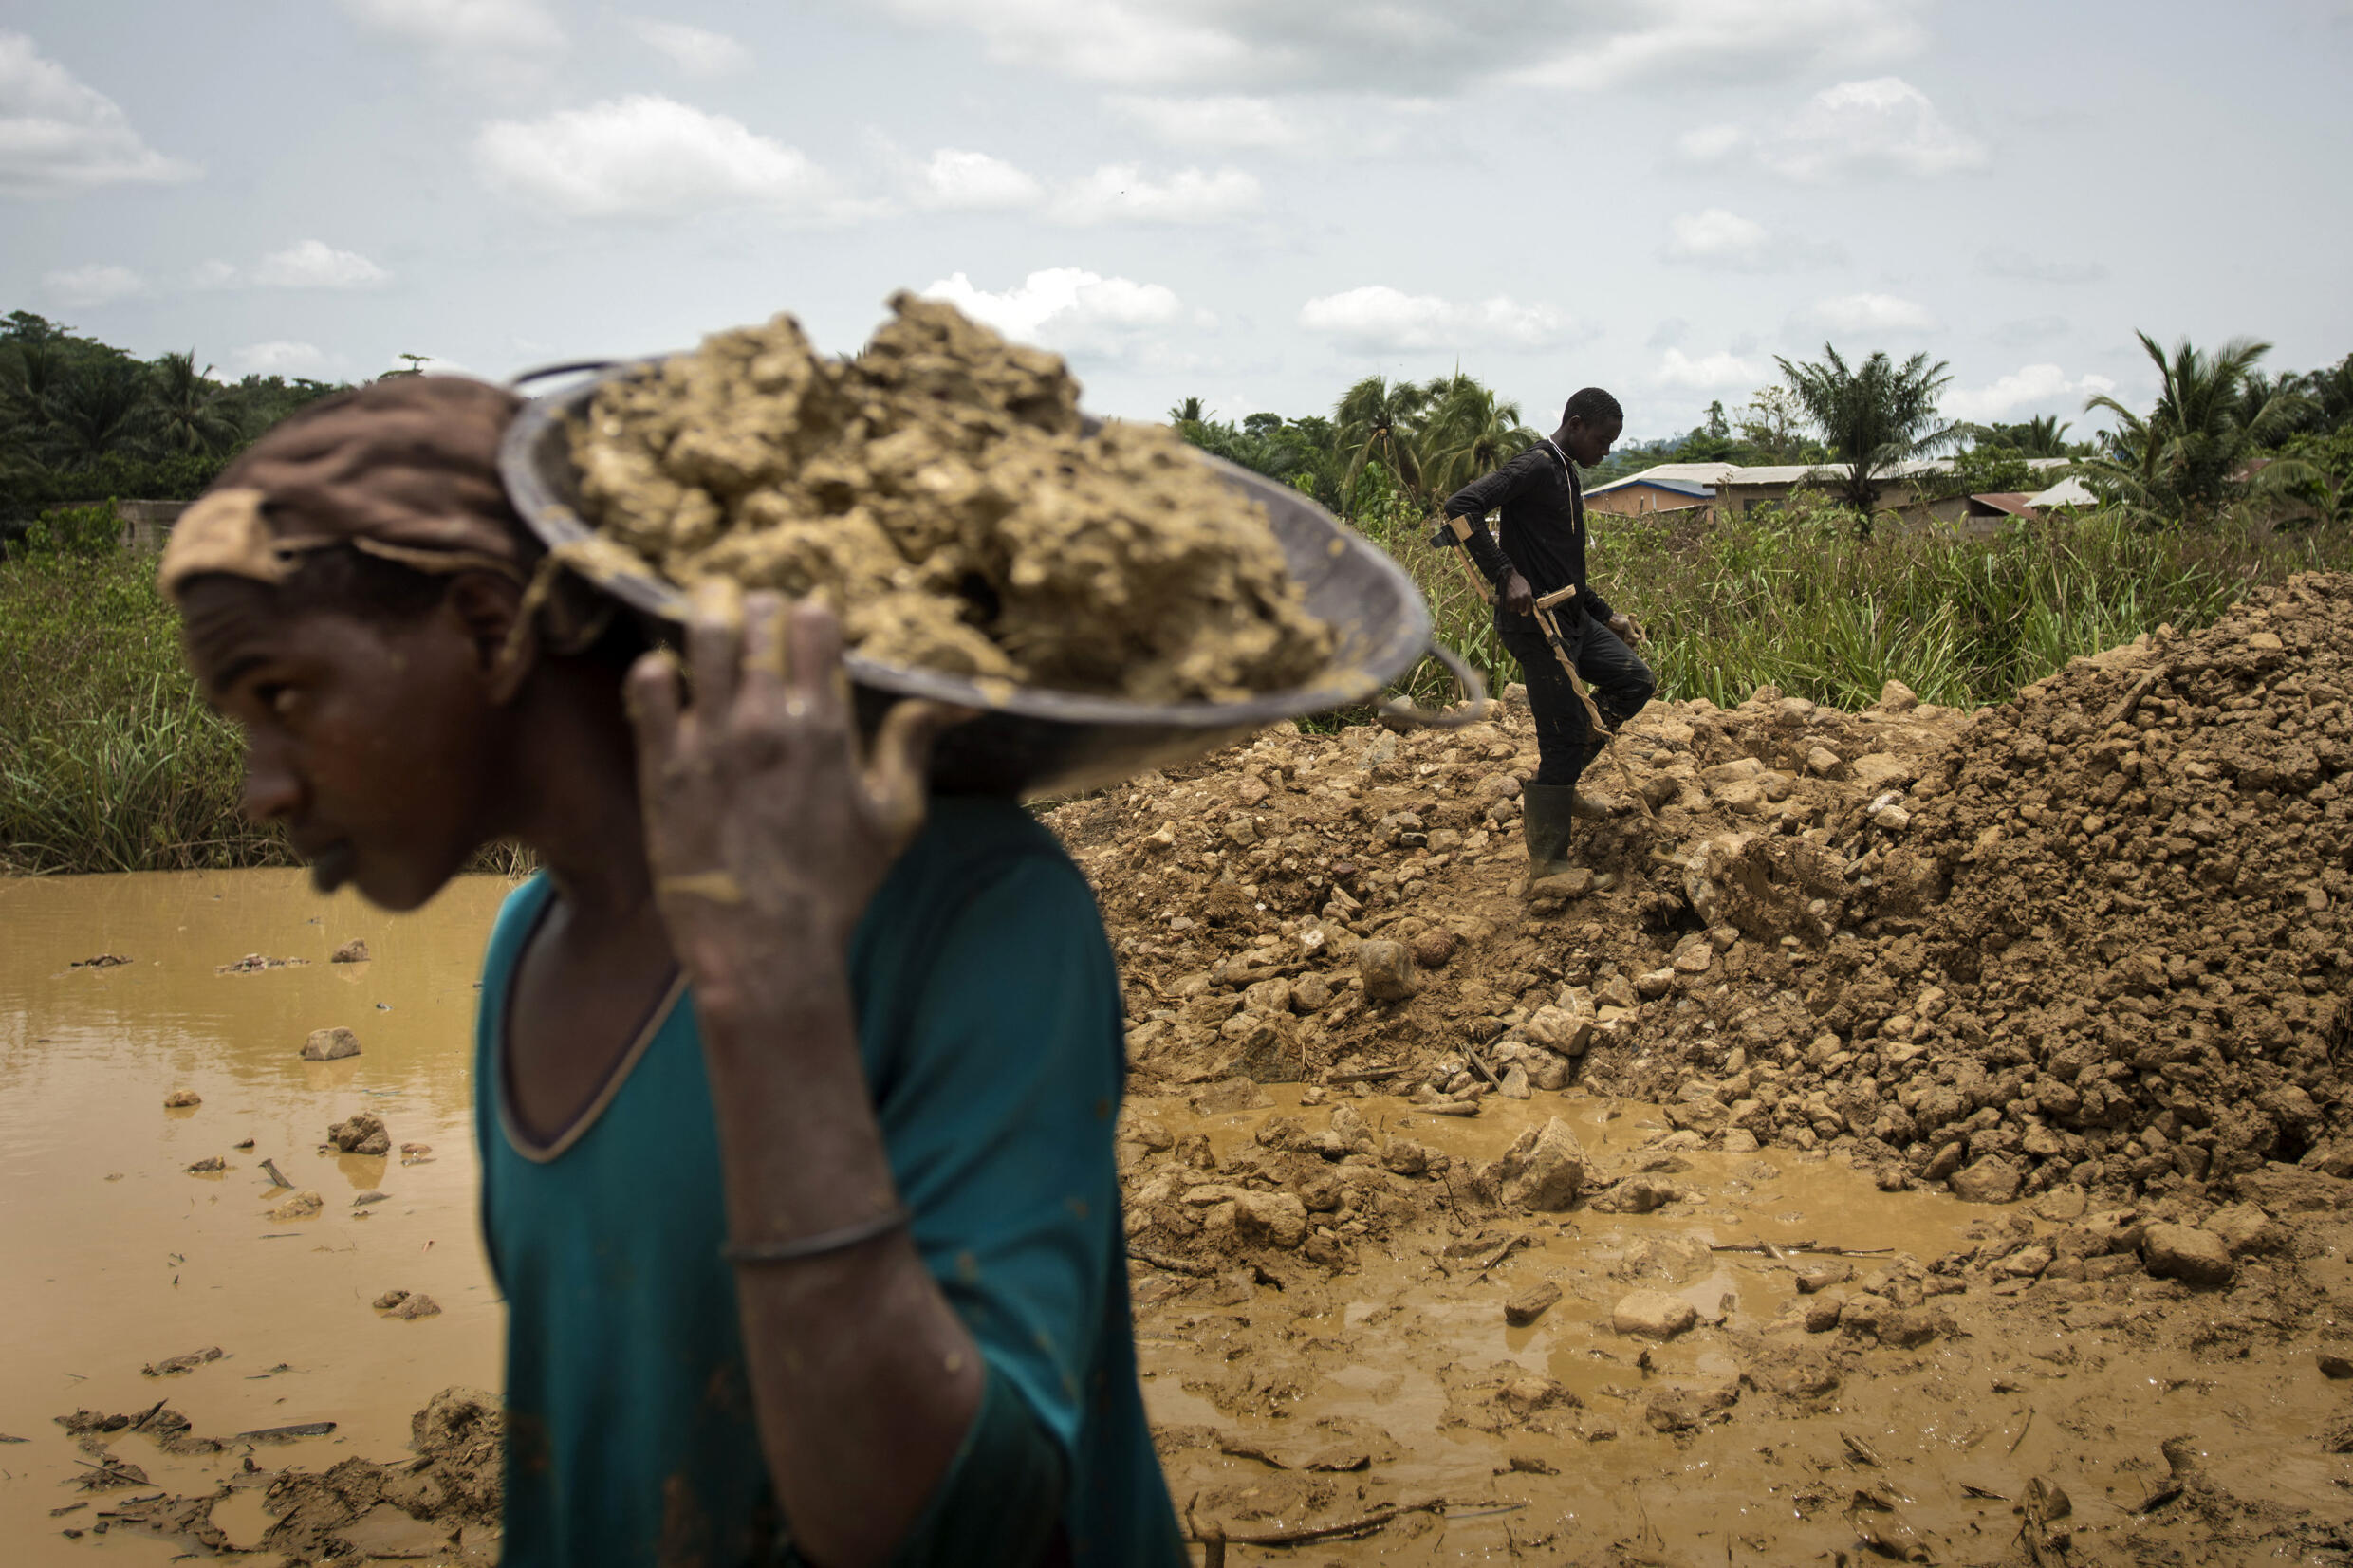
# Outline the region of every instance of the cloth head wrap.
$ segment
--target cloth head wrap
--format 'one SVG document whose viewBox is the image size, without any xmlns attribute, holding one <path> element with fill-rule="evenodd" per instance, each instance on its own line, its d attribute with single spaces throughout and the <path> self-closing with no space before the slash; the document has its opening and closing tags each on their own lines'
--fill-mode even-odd
<svg viewBox="0 0 2353 1568">
<path fill-rule="evenodd" d="M 463 377 L 422 376 L 391 378 L 307 405 L 260 437 L 176 523 L 158 566 L 158 587 L 171 600 L 195 576 L 220 573 L 275 584 L 291 578 L 309 553 L 343 545 L 430 575 L 486 570 L 529 585 L 540 631 L 554 652 L 575 652 L 594 639 L 610 617 L 611 601 L 530 581 L 542 553 L 510 503 L 496 466 L 500 440 L 523 400 L 505 389 Z"/>
</svg>

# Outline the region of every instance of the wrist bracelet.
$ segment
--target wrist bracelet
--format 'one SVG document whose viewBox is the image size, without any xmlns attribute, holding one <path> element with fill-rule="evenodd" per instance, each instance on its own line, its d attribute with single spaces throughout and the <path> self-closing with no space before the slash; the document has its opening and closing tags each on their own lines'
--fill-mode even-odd
<svg viewBox="0 0 2353 1568">
<path fill-rule="evenodd" d="M 792 1262 L 841 1250 L 881 1236 L 909 1225 L 913 1215 L 902 1206 L 894 1206 L 890 1210 L 863 1222 L 797 1239 L 765 1243 L 723 1245 L 719 1252 L 725 1261 L 739 1264 Z"/>
</svg>

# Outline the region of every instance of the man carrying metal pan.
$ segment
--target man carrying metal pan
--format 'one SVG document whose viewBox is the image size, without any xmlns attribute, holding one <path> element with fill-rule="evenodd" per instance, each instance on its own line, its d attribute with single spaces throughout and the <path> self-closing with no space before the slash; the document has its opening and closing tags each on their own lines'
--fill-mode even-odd
<svg viewBox="0 0 2353 1568">
<path fill-rule="evenodd" d="M 1568 398 L 1559 429 L 1499 469 L 1463 487 L 1445 502 L 1443 525 L 1433 544 L 1460 544 L 1481 578 L 1480 592 L 1494 603 L 1497 636 L 1523 667 L 1539 741 L 1541 766 L 1523 796 L 1530 886 L 1568 868 L 1567 853 L 1574 816 L 1598 814 L 1576 795 L 1575 783 L 1603 744 L 1651 699 L 1658 684 L 1652 672 L 1629 645 L 1640 639 L 1640 628 L 1591 588 L 1586 577 L 1584 507 L 1576 468 L 1600 464 L 1622 431 L 1622 410 L 1609 392 L 1588 387 Z M 1500 544 L 1484 521 L 1500 508 Z"/>
</svg>

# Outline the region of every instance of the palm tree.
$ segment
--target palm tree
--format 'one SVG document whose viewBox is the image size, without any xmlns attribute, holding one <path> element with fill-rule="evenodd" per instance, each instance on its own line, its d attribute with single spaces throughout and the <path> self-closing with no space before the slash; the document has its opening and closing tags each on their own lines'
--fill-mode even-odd
<svg viewBox="0 0 2353 1568">
<path fill-rule="evenodd" d="M 1777 356 L 1776 360 L 1800 408 L 1847 471 L 1830 476 L 1833 492 L 1857 514 L 1859 535 L 1868 538 L 1881 488 L 1894 465 L 1920 456 L 1952 439 L 1956 428 L 1938 415 L 1936 397 L 1951 379 L 1945 360 L 1931 362 L 1925 353 L 1916 354 L 1899 368 L 1881 350 L 1852 368 L 1828 342 L 1825 345 L 1825 361 L 1796 363 Z"/>
<path fill-rule="evenodd" d="M 1518 403 L 1501 400 L 1493 391 L 1457 371 L 1453 377 L 1435 379 L 1424 390 L 1430 402 L 1418 425 L 1419 443 L 1432 495 L 1445 495 L 1496 468 L 1543 437 L 1523 423 Z"/>
<path fill-rule="evenodd" d="M 88 359 L 71 366 L 48 400 L 53 443 L 66 462 L 82 462 L 142 447 L 152 415 L 145 367 L 127 358 Z"/>
<path fill-rule="evenodd" d="M 2151 519 L 2178 522 L 2210 521 L 2226 506 L 2254 491 L 2283 488 L 2300 478 L 2300 465 L 2274 463 L 2251 484 L 2250 460 L 2291 433 L 2311 415 L 2312 404 L 2300 394 L 2258 375 L 2253 368 L 2271 345 L 2251 338 L 2233 339 L 2210 355 L 2182 339 L 2170 358 L 2144 331 L 2137 335 L 2160 376 L 2161 389 L 2157 404 L 2145 419 L 2105 394 L 2091 397 L 2084 407 L 2115 415 L 2119 428 L 2107 437 L 2107 453 L 2085 461 L 2084 476 L 2130 509 Z"/>
<path fill-rule="evenodd" d="M 209 378 L 209 367 L 200 373 L 194 365 L 193 350 L 187 353 L 167 353 L 152 364 L 150 375 L 153 415 L 158 438 L 169 451 L 209 456 L 237 439 L 237 428 L 226 408 L 226 390 Z"/>
<path fill-rule="evenodd" d="M 1339 449 L 1351 454 L 1342 492 L 1353 506 L 1359 481 L 1366 464 L 1379 459 L 1408 491 L 1423 491 L 1422 463 L 1416 422 L 1430 399 L 1427 391 L 1407 380 L 1391 384 L 1377 374 L 1354 383 L 1335 407 Z"/>
<path fill-rule="evenodd" d="M 1172 407 L 1167 413 L 1171 423 L 1180 428 L 1204 422 L 1208 415 L 1202 399 L 1197 397 L 1188 397 L 1180 403 Z"/>
</svg>

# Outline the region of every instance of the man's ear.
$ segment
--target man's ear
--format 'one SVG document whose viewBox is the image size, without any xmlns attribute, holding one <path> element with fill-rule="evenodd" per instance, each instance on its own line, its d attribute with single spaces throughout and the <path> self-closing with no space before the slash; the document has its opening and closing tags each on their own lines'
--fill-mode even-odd
<svg viewBox="0 0 2353 1568">
<path fill-rule="evenodd" d="M 538 648 L 525 606 L 526 593 L 520 583 L 486 570 L 460 573 L 451 583 L 444 600 L 448 611 L 455 617 L 475 651 L 477 668 L 492 703 L 503 706 L 513 699 L 537 660 Z"/>
</svg>

